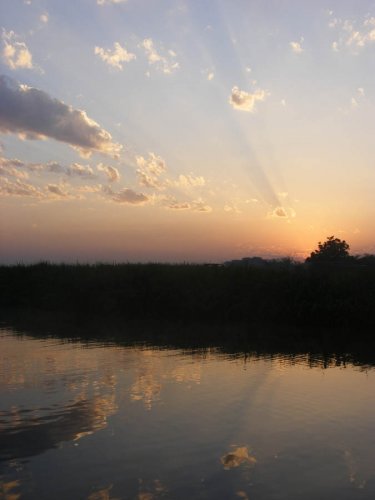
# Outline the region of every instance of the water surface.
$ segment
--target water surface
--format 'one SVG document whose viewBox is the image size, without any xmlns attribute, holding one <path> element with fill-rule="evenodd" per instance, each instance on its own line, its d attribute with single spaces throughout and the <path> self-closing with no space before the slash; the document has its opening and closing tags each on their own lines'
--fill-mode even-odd
<svg viewBox="0 0 375 500">
<path fill-rule="evenodd" d="M 375 372 L 371 366 L 323 360 L 306 355 L 224 353 L 219 348 L 191 349 L 164 348 L 137 343 L 125 345 L 107 341 L 74 341 L 18 335 L 10 329 L 3 329 L 0 336 L 0 497 L 7 500 L 26 499 L 204 499 L 375 499 Z"/>
</svg>

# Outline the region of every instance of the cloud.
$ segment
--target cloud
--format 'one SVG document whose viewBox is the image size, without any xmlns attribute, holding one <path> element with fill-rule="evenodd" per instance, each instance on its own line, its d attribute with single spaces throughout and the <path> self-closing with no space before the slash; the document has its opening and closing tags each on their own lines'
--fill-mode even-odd
<svg viewBox="0 0 375 500">
<path fill-rule="evenodd" d="M 332 18 L 334 19 L 331 19 L 329 23 L 328 22 L 328 26 L 331 28 L 334 28 L 339 24 L 340 20 L 336 18 Z"/>
<path fill-rule="evenodd" d="M 122 146 L 113 142 L 110 134 L 102 128 L 83 111 L 74 108 L 38 89 L 19 84 L 13 80 L 3 75 L 0 79 L 0 133 L 15 133 L 23 138 L 32 139 L 42 139 L 51 138 L 68 144 L 79 151 L 84 156 L 88 156 L 94 151 L 114 156 L 118 156 Z"/>
<path fill-rule="evenodd" d="M 208 81 L 212 81 L 213 80 L 215 75 L 214 74 L 213 72 L 209 72 L 207 75 L 207 79 Z"/>
<path fill-rule="evenodd" d="M 166 171 L 167 168 L 165 160 L 161 157 L 150 151 L 148 160 L 141 156 L 137 156 L 136 161 L 138 166 L 146 170 L 150 173 L 154 175 L 159 176 Z"/>
<path fill-rule="evenodd" d="M 301 37 L 299 42 L 295 41 L 290 42 L 290 44 L 289 44 L 293 52 L 297 54 L 301 54 L 304 50 L 302 46 L 304 39 L 305 38 Z"/>
<path fill-rule="evenodd" d="M 124 3 L 128 0 L 97 0 L 97 5 L 104 5 L 117 4 Z"/>
<path fill-rule="evenodd" d="M 119 203 L 138 204 L 143 204 L 150 200 L 147 196 L 142 193 L 137 193 L 131 189 L 127 188 L 125 188 L 113 195 L 112 199 L 117 202 Z"/>
<path fill-rule="evenodd" d="M 26 169 L 32 172 L 36 172 L 47 171 L 55 173 L 66 173 L 66 168 L 55 162 L 39 163 L 30 163 L 26 162 L 16 159 L 11 159 L 0 156 L 0 167 L 4 170 L 12 171 L 10 170 L 15 170 L 19 173 L 12 175 L 20 178 L 28 174 L 21 171 Z"/>
<path fill-rule="evenodd" d="M 138 168 L 136 172 L 141 186 L 149 188 L 162 189 L 164 184 L 160 182 L 159 177 L 166 172 L 167 168 L 165 160 L 161 157 L 150 151 L 148 160 L 141 156 L 137 156 L 136 161 Z"/>
<path fill-rule="evenodd" d="M 338 40 L 334 41 L 331 46 L 334 51 L 338 51 L 342 48 L 347 47 L 355 50 L 362 49 L 375 41 L 375 17 L 371 17 L 359 22 L 359 23 L 348 19 L 344 20 L 335 18 L 330 21 L 329 26 L 337 30 L 338 32 Z"/>
<path fill-rule="evenodd" d="M 356 95 L 351 98 L 351 107 L 353 108 L 357 108 L 362 100 L 365 98 L 365 92 L 363 88 L 362 87 L 358 87 L 360 88 L 357 88 L 357 92 Z"/>
<path fill-rule="evenodd" d="M 28 178 L 28 174 L 19 169 L 23 167 L 23 162 L 19 161 L 21 160 L 10 159 L 0 156 L 0 176 L 4 176 L 13 177 L 21 179 L 25 179 Z"/>
<path fill-rule="evenodd" d="M 203 176 L 195 176 L 191 174 L 185 175 L 183 174 L 179 175 L 179 176 L 177 181 L 169 181 L 168 184 L 174 185 L 174 186 L 183 188 L 196 187 L 201 187 L 205 185 L 205 180 Z"/>
<path fill-rule="evenodd" d="M 207 213 L 212 212 L 212 207 L 208 205 L 200 198 L 191 202 L 186 201 L 182 202 L 178 201 L 175 197 L 171 196 L 166 196 L 161 199 L 161 203 L 165 208 L 173 210 L 188 210 Z"/>
<path fill-rule="evenodd" d="M 268 94 L 265 90 L 258 89 L 253 93 L 249 93 L 245 91 L 240 90 L 236 85 L 232 90 L 229 100 L 229 104 L 230 103 L 234 109 L 250 112 L 255 112 L 255 105 L 257 101 L 264 101 Z"/>
<path fill-rule="evenodd" d="M 181 202 L 177 201 L 174 197 L 170 197 L 162 200 L 162 204 L 165 208 L 173 210 L 189 210 L 192 208 L 191 207 L 190 203 L 186 202 Z"/>
<path fill-rule="evenodd" d="M 119 180 L 121 176 L 117 168 L 110 166 L 105 165 L 101 163 L 97 166 L 97 170 L 105 173 L 109 182 L 115 182 Z"/>
<path fill-rule="evenodd" d="M 192 211 L 205 212 L 207 213 L 212 212 L 212 207 L 208 205 L 200 198 L 196 200 L 194 200 L 191 204 Z"/>
<path fill-rule="evenodd" d="M 6 32 L 3 28 L 1 37 L 3 43 L 2 58 L 5 64 L 13 70 L 21 68 L 33 69 L 32 55 L 24 42 L 17 41 L 18 36 L 12 31 Z"/>
<path fill-rule="evenodd" d="M 175 62 L 176 54 L 174 51 L 169 50 L 168 52 L 169 58 L 163 56 L 159 53 L 155 47 L 152 38 L 142 40 L 144 41 L 141 44 L 145 52 L 147 58 L 150 65 L 155 65 L 161 69 L 165 74 L 170 74 L 175 70 L 179 68 L 179 64 L 176 60 Z"/>
<path fill-rule="evenodd" d="M 102 191 L 102 186 L 101 184 L 98 184 L 94 185 L 86 185 L 78 186 L 76 189 L 77 192 L 82 193 L 97 193 Z"/>
<path fill-rule="evenodd" d="M 48 185 L 47 186 L 47 191 L 53 195 L 60 198 L 66 198 L 69 196 L 67 192 L 61 187 L 58 185 L 54 184 L 50 184 Z"/>
<path fill-rule="evenodd" d="M 224 205 L 224 211 L 228 213 L 234 213 L 238 214 L 242 213 L 240 209 L 235 205 L 237 204 L 232 203 L 228 203 Z"/>
<path fill-rule="evenodd" d="M 10 159 L 0 156 L 0 175 L 6 175 L 19 178 L 28 178 L 28 174 L 25 170 L 39 174 L 44 172 L 65 175 L 69 177 L 78 177 L 88 179 L 92 179 L 97 177 L 92 168 L 88 165 L 82 165 L 78 163 L 73 163 L 66 167 L 56 162 L 36 163 L 30 163 L 15 159 Z"/>
<path fill-rule="evenodd" d="M 282 207 L 276 207 L 272 213 L 273 216 L 278 217 L 287 217 L 287 214 L 284 208 Z"/>
<path fill-rule="evenodd" d="M 278 206 L 273 209 L 268 215 L 269 218 L 278 218 L 287 219 L 289 223 L 291 218 L 292 219 L 296 217 L 296 213 L 294 209 L 292 207 L 288 206 L 289 207 L 282 206 Z"/>
<path fill-rule="evenodd" d="M 44 198 L 44 193 L 38 188 L 29 183 L 24 182 L 17 178 L 16 181 L 10 181 L 6 178 L 0 178 L 0 194 L 6 196 L 23 196 L 37 198 Z"/>
<path fill-rule="evenodd" d="M 45 13 L 40 16 L 40 20 L 44 23 L 48 23 L 49 19 L 49 15 L 46 13 Z"/>
<path fill-rule="evenodd" d="M 114 42 L 114 50 L 106 49 L 96 46 L 93 52 L 100 57 L 100 59 L 110 66 L 122 70 L 124 62 L 129 62 L 136 59 L 136 55 L 129 52 L 117 42 Z"/>
<path fill-rule="evenodd" d="M 92 178 L 96 177 L 94 173 L 92 168 L 88 165 L 83 165 L 76 163 L 72 163 L 66 170 L 66 174 L 69 176 L 75 176 L 87 178 Z"/>
<path fill-rule="evenodd" d="M 140 186 L 148 188 L 159 189 L 163 189 L 165 185 L 161 182 L 160 182 L 158 178 L 150 175 L 145 172 L 138 169 L 137 171 L 138 181 L 140 185 Z"/>
<path fill-rule="evenodd" d="M 8 177 L 12 177 L 20 179 L 26 179 L 29 177 L 28 176 L 27 172 L 24 172 L 17 169 L 9 165 L 3 165 L 0 161 L 0 176 Z"/>
</svg>

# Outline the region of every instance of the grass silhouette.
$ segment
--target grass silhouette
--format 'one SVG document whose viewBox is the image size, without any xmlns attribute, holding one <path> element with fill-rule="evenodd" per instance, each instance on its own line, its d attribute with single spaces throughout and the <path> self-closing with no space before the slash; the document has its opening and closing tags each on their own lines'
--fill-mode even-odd
<svg viewBox="0 0 375 500">
<path fill-rule="evenodd" d="M 53 312 L 62 312 L 79 316 L 103 315 L 132 320 L 141 319 L 192 322 L 197 321 L 280 324 L 291 325 L 344 326 L 375 326 L 375 260 L 364 256 L 345 265 L 319 265 L 297 264 L 287 260 L 270 262 L 264 266 L 239 265 L 211 266 L 188 264 L 115 264 L 75 265 L 42 263 L 31 265 L 0 266 L 0 306 L 2 310 L 22 308 Z"/>
</svg>

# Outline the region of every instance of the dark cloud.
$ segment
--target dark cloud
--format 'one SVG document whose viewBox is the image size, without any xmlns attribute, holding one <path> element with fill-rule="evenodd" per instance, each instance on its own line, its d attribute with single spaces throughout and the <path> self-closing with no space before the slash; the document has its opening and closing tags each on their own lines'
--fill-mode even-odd
<svg viewBox="0 0 375 500">
<path fill-rule="evenodd" d="M 83 165 L 76 163 L 72 163 L 66 170 L 67 175 L 71 176 L 75 176 L 87 178 L 92 178 L 96 177 L 94 173 L 92 168 L 88 165 Z"/>
<path fill-rule="evenodd" d="M 97 178 L 97 176 L 89 165 L 82 165 L 78 163 L 73 163 L 68 166 L 64 166 L 56 162 L 36 163 L 30 163 L 15 159 L 11 159 L 0 156 L 0 175 L 6 175 L 21 178 L 25 178 L 28 176 L 25 170 L 38 173 L 46 172 L 65 175 L 71 177 L 77 177 L 89 179 Z"/>
<path fill-rule="evenodd" d="M 29 139 L 40 139 L 51 138 L 66 143 L 79 150 L 82 155 L 88 155 L 94 151 L 115 156 L 119 153 L 121 146 L 113 142 L 110 134 L 99 126 L 96 122 L 89 118 L 84 111 L 76 109 L 50 96 L 46 92 L 20 84 L 2 74 L 0 78 L 0 133 L 15 133 Z"/>
<path fill-rule="evenodd" d="M 103 186 L 102 190 L 105 194 L 109 196 L 111 200 L 120 203 L 131 204 L 138 205 L 147 203 L 151 199 L 143 193 L 138 193 L 131 189 L 125 188 L 117 192 L 113 191 L 109 186 Z"/>
<path fill-rule="evenodd" d="M 64 198 L 68 196 L 68 192 L 67 194 L 60 186 L 54 184 L 51 184 L 47 185 L 47 187 L 48 192 L 49 192 L 56 196 Z"/>
<path fill-rule="evenodd" d="M 21 181 L 22 180 L 18 179 L 14 182 L 10 181 L 6 178 L 0 178 L 0 194 L 6 196 L 25 196 L 39 199 L 44 198 L 44 193 L 38 188 L 29 183 Z"/>
<path fill-rule="evenodd" d="M 132 190 L 133 189 L 124 188 L 124 189 L 115 194 L 112 198 L 115 201 L 120 203 L 137 204 L 141 204 L 145 203 L 150 200 L 147 196 L 142 193 L 138 193 Z"/>
</svg>

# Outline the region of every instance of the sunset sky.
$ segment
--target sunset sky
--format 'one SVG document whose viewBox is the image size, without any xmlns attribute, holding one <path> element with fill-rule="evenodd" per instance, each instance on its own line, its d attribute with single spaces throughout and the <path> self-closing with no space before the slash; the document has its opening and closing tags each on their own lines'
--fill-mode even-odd
<svg viewBox="0 0 375 500">
<path fill-rule="evenodd" d="M 348 240 L 352 253 L 375 253 L 375 123 L 375 2 L 366 0 L 184 0 L 0 0 L 0 263 L 50 261 L 126 261 L 215 262 L 252 255 L 306 257 L 320 241 L 331 235 Z"/>
</svg>

